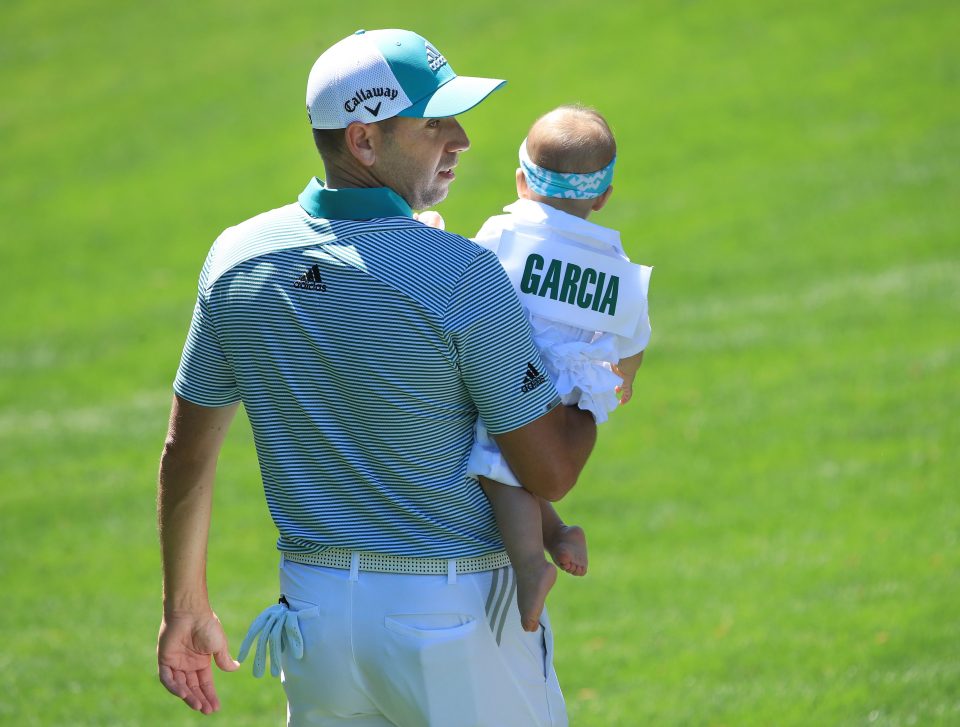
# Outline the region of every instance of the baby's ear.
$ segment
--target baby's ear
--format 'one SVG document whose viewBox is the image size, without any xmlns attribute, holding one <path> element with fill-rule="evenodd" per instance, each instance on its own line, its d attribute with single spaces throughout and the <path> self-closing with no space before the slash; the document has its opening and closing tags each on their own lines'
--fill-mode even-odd
<svg viewBox="0 0 960 727">
<path fill-rule="evenodd" d="M 531 198 L 529 188 L 524 174 L 522 168 L 517 168 L 515 173 L 516 179 L 516 185 L 518 198 L 529 199 Z"/>
<path fill-rule="evenodd" d="M 603 194 L 596 198 L 591 208 L 592 211 L 599 211 L 606 205 L 613 192 L 613 185 L 610 185 Z"/>
</svg>

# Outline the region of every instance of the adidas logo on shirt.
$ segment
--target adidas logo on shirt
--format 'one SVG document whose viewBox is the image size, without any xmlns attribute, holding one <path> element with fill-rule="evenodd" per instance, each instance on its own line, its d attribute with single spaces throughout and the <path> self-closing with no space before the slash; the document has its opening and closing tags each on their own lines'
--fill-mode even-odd
<svg viewBox="0 0 960 727">
<path fill-rule="evenodd" d="M 327 286 L 322 280 L 318 265 L 314 264 L 310 269 L 299 277 L 294 283 L 294 287 L 302 289 L 323 292 L 327 291 Z"/>
<path fill-rule="evenodd" d="M 532 363 L 528 363 L 524 378 L 524 382 L 521 388 L 521 393 L 527 393 L 534 390 L 542 384 L 546 382 L 546 375 L 540 373 Z"/>
</svg>

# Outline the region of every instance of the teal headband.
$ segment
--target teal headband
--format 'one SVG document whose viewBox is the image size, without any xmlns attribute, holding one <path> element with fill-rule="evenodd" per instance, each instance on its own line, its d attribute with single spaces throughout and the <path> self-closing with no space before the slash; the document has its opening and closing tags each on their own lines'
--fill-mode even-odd
<svg viewBox="0 0 960 727">
<path fill-rule="evenodd" d="M 519 160 L 528 185 L 533 192 L 544 197 L 571 199 L 592 199 L 600 196 L 607 190 L 612 182 L 616 155 L 608 165 L 599 171 L 588 173 L 562 173 L 546 169 L 535 164 L 528 156 L 525 138 L 519 149 Z"/>
</svg>

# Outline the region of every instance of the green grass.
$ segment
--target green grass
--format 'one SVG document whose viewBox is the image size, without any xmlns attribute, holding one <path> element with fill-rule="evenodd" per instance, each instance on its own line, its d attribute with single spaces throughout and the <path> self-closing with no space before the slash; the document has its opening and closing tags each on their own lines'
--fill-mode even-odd
<svg viewBox="0 0 960 727">
<path fill-rule="evenodd" d="M 203 721 L 164 692 L 154 677 L 160 562 L 153 521 L 155 474 L 175 368 L 193 304 L 197 272 L 212 238 L 224 227 L 291 200 L 319 165 L 310 147 L 301 101 L 306 71 L 322 48 L 359 27 L 413 27 L 436 43 L 460 73 L 508 77 L 508 87 L 463 118 L 473 143 L 443 211 L 450 229 L 469 234 L 511 198 L 517 145 L 534 116 L 564 101 L 595 104 L 608 116 L 620 143 L 615 196 L 595 221 L 620 229 L 632 258 L 655 266 L 651 304 L 655 332 L 633 402 L 602 428 L 595 456 L 560 511 L 588 529 L 592 561 L 587 579 L 563 579 L 549 601 L 558 636 L 557 665 L 574 725 L 960 725 L 960 504 L 955 483 L 960 467 L 960 218 L 960 60 L 955 49 L 960 7 L 938 0 L 772 2 L 516 3 L 414 4 L 369 3 L 355 12 L 257 2 L 48 4 L 11 0 L 0 7 L 0 266 L 4 280 L 0 352 L 0 725 L 188 725 Z M 250 618 L 276 596 L 274 533 L 262 500 L 249 426 L 238 420 L 222 457 L 210 552 L 211 595 L 236 650 Z M 218 677 L 225 725 L 280 724 L 285 706 L 278 684 L 253 681 L 247 670 Z"/>
</svg>

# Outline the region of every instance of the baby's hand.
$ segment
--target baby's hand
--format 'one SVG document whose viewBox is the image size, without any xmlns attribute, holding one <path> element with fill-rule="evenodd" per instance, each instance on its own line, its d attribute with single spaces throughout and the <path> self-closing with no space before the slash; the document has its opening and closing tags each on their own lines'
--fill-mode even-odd
<svg viewBox="0 0 960 727">
<path fill-rule="evenodd" d="M 437 229 L 444 230 L 445 228 L 445 224 L 441 215 L 437 211 L 427 210 L 414 215 L 414 218 L 426 225 Z"/>
<path fill-rule="evenodd" d="M 634 376 L 630 375 L 625 372 L 617 365 L 612 365 L 612 371 L 623 379 L 623 383 L 615 388 L 615 391 L 618 396 L 620 401 L 620 405 L 624 405 L 630 401 L 633 395 L 633 382 Z"/>
<path fill-rule="evenodd" d="M 633 386 L 635 377 L 638 370 L 642 363 L 643 357 L 643 351 L 632 356 L 621 359 L 617 364 L 612 365 L 612 371 L 623 379 L 623 383 L 614 389 L 616 393 L 620 398 L 620 404 L 623 405 L 629 402 L 633 395 Z"/>
</svg>

